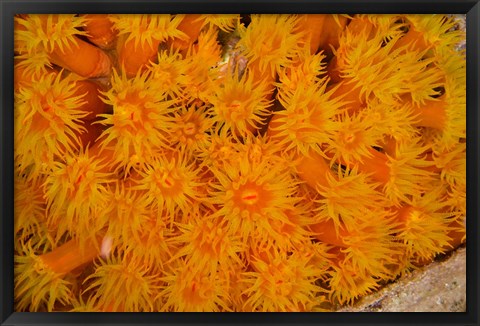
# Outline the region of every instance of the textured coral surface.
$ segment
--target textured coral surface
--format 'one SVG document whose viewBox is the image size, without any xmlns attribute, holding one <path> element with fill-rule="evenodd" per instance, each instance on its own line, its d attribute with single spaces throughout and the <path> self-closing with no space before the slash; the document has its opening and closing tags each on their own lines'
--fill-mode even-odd
<svg viewBox="0 0 480 326">
<path fill-rule="evenodd" d="M 460 47 L 466 35 L 450 15 L 191 15 L 16 15 L 15 20 L 15 300 L 16 311 L 243 311 L 330 311 L 351 303 L 465 243 L 466 187 L 466 55 Z"/>
</svg>

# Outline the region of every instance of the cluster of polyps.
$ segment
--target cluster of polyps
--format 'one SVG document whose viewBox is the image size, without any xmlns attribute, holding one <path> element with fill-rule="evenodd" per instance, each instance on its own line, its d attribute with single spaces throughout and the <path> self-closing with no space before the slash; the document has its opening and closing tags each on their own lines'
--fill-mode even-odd
<svg viewBox="0 0 480 326">
<path fill-rule="evenodd" d="M 15 299 L 19 311 L 323 311 L 353 300 L 465 242 L 465 59 L 455 46 L 464 38 L 452 18 L 442 15 L 18 15 L 15 19 Z"/>
</svg>

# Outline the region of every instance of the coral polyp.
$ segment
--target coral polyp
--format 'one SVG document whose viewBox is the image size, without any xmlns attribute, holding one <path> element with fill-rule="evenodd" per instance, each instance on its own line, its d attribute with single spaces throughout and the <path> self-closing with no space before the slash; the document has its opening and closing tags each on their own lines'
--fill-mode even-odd
<svg viewBox="0 0 480 326">
<path fill-rule="evenodd" d="M 26 19 L 18 17 L 14 18 L 20 26 L 16 31 L 16 39 L 19 43 L 20 49 L 24 50 L 28 53 L 40 52 L 45 51 L 48 53 L 53 51 L 57 47 L 62 51 L 70 46 L 70 42 L 76 42 L 75 35 L 86 35 L 85 31 L 79 30 L 85 23 L 85 18 L 79 15 L 63 15 L 29 15 Z"/>
<path fill-rule="evenodd" d="M 178 257 L 187 257 L 187 265 L 191 267 L 193 273 L 203 270 L 216 272 L 218 268 L 223 270 L 227 270 L 236 266 L 242 266 L 243 264 L 239 257 L 239 253 L 243 252 L 245 245 L 238 236 L 229 232 L 227 223 L 218 219 L 212 219 L 207 216 L 202 218 L 198 217 L 192 218 L 192 222 L 188 224 L 179 224 L 178 226 L 181 231 L 181 235 L 170 238 L 173 243 L 180 247 L 179 251 L 171 259 L 178 259 Z"/>
<path fill-rule="evenodd" d="M 35 254 L 27 251 L 21 255 L 15 257 L 15 265 L 16 263 L 15 274 L 16 279 L 15 286 L 15 294 L 17 302 L 17 309 L 20 311 L 30 311 L 28 310 L 38 311 L 44 304 L 48 311 L 53 311 L 56 302 L 64 305 L 69 303 L 72 295 L 71 284 L 67 281 L 63 280 L 60 274 L 53 271 Z"/>
<path fill-rule="evenodd" d="M 218 30 L 215 28 L 210 28 L 202 30 L 198 37 L 196 44 L 192 44 L 188 49 L 185 58 L 186 80 L 185 91 L 188 95 L 184 101 L 188 104 L 198 101 L 209 103 L 207 99 L 213 92 L 211 85 L 212 80 L 217 79 L 219 72 L 216 68 L 217 64 L 221 61 L 221 47 L 218 41 Z"/>
<path fill-rule="evenodd" d="M 164 298 L 164 302 L 161 302 L 161 311 L 198 312 L 208 312 L 231 311 L 230 305 L 229 286 L 228 278 L 220 273 L 205 270 L 195 273 L 191 267 L 183 262 L 179 262 L 179 266 L 175 268 L 173 272 L 162 278 L 166 285 L 160 293 L 160 296 Z"/>
<path fill-rule="evenodd" d="M 465 33 L 455 15 L 285 14 L 100 14 L 17 14 L 14 19 L 14 157 L 15 307 L 16 311 L 127 312 L 309 312 L 332 311 L 358 302 L 361 298 L 466 244 L 467 184 L 466 90 Z"/>
<path fill-rule="evenodd" d="M 359 172 L 357 168 L 349 169 L 343 169 L 339 166 L 336 174 L 331 174 L 327 175 L 327 185 L 317 185 L 317 192 L 322 196 L 315 201 L 321 204 L 317 209 L 318 214 L 316 218 L 318 222 L 325 221 L 333 221 L 337 233 L 341 227 L 349 230 L 353 230 L 364 220 L 371 218 L 371 214 L 376 214 L 374 209 L 378 206 L 387 206 L 388 202 L 384 197 L 380 191 L 376 190 L 379 184 L 375 182 L 364 173 Z M 359 202 L 352 200 L 355 198 L 360 199 Z"/>
<path fill-rule="evenodd" d="M 403 44 L 408 44 L 415 48 L 426 49 L 434 49 L 437 47 L 455 47 L 462 38 L 462 32 L 454 29 L 456 23 L 454 19 L 448 18 L 442 15 L 409 15 L 404 17 L 405 21 L 408 26 L 408 30 L 403 36 L 401 40 Z"/>
<path fill-rule="evenodd" d="M 122 167 L 127 167 L 133 155 L 140 152 L 145 160 L 156 151 L 168 147 L 169 143 L 167 136 L 173 118 L 169 116 L 171 102 L 167 101 L 165 92 L 160 92 L 152 86 L 149 79 L 150 75 L 148 72 L 138 73 L 135 78 L 129 80 L 123 72 L 119 74 L 115 70 L 112 77 L 112 87 L 103 97 L 104 102 L 113 107 L 113 114 L 100 114 L 98 123 L 107 127 L 100 137 L 99 141 L 102 148 L 107 147 L 113 148 L 116 162 Z"/>
<path fill-rule="evenodd" d="M 240 280 L 246 284 L 246 289 L 243 293 L 250 297 L 245 301 L 243 309 L 247 311 L 274 312 L 292 312 L 307 311 L 312 309 L 312 305 L 317 303 L 312 299 L 325 289 L 317 285 L 316 281 L 323 272 L 321 267 L 310 264 L 310 258 L 296 254 L 286 257 L 279 256 L 273 257 L 266 261 L 260 259 L 253 261 L 252 265 L 253 271 L 243 273 Z"/>
<path fill-rule="evenodd" d="M 14 233 L 16 236 L 16 242 L 22 242 L 30 238 L 34 234 L 45 228 L 45 203 L 43 199 L 44 194 L 41 186 L 42 180 L 33 182 L 29 181 L 24 178 L 17 176 L 14 181 L 14 191 L 19 195 L 16 195 L 14 204 L 15 210 L 15 218 Z"/>
<path fill-rule="evenodd" d="M 354 268 L 347 263 L 342 263 L 335 266 L 331 272 L 331 277 L 329 282 L 330 290 L 328 295 L 329 299 L 340 304 L 344 304 L 353 303 L 358 298 L 366 295 L 374 291 L 379 288 L 379 278 L 372 275 L 366 277 L 358 275 L 357 274 Z"/>
<path fill-rule="evenodd" d="M 121 259 L 108 259 L 97 264 L 94 273 L 89 276 L 85 281 L 88 286 L 83 292 L 88 293 L 94 289 L 99 288 L 95 293 L 90 295 L 91 301 L 95 302 L 95 306 L 104 309 L 111 309 L 111 311 L 125 311 L 129 312 L 136 311 L 155 311 L 155 290 L 159 288 L 158 275 L 149 271 L 143 264 L 138 262 L 134 259 L 124 257 Z"/>
<path fill-rule="evenodd" d="M 251 64 L 252 68 L 256 69 L 260 75 L 270 75 L 280 70 L 282 66 L 288 66 L 300 48 L 302 36 L 303 36 L 298 23 L 299 18 L 294 15 L 251 15 L 251 21 L 248 27 L 240 26 L 239 31 L 241 38 L 238 44 L 245 56 Z"/>
<path fill-rule="evenodd" d="M 178 25 L 181 21 L 180 17 L 176 17 L 171 15 L 114 15 L 111 19 L 114 24 L 115 28 L 119 31 L 119 35 L 127 34 L 126 42 L 134 39 L 135 46 L 139 46 L 143 47 L 147 44 L 151 45 L 153 41 L 163 41 L 169 38 L 182 37 L 183 33 L 177 29 Z"/>
<path fill-rule="evenodd" d="M 156 88 L 161 92 L 165 92 L 167 98 L 173 98 L 180 97 L 183 93 L 187 80 L 186 64 L 180 53 L 172 51 L 160 51 L 158 55 L 157 61 L 148 66 L 148 69 L 151 73 L 151 78 Z"/>
<path fill-rule="evenodd" d="M 77 135 L 86 131 L 81 119 L 88 114 L 78 108 L 83 104 L 83 96 L 76 95 L 76 83 L 71 77 L 62 78 L 61 74 L 50 73 L 42 76 L 33 82 L 30 87 L 21 87 L 16 95 L 15 116 L 15 155 L 22 170 L 34 164 L 31 177 L 35 178 L 51 164 L 55 157 L 61 157 L 67 153 L 71 153 L 80 147 L 80 141 Z"/>
<path fill-rule="evenodd" d="M 299 88 L 299 84 L 308 86 L 312 84 L 321 83 L 321 77 L 327 73 L 326 69 L 325 55 L 322 53 L 312 54 L 306 49 L 300 52 L 296 62 L 295 62 L 289 67 L 284 70 L 279 71 L 279 78 L 280 82 L 279 85 L 280 90 L 287 89 L 294 90 Z"/>
<path fill-rule="evenodd" d="M 82 240 L 89 238 L 88 234 L 103 228 L 105 222 L 95 217 L 106 201 L 107 184 L 113 181 L 111 174 L 102 171 L 104 165 L 101 159 L 90 156 L 88 150 L 79 153 L 79 155 L 67 157 L 65 161 L 59 161 L 54 163 L 51 173 L 46 179 L 43 185 L 47 207 L 47 216 L 50 222 L 59 225 L 57 226 Z"/>
<path fill-rule="evenodd" d="M 360 114 L 351 116 L 347 114 L 340 115 L 334 125 L 330 132 L 330 138 L 326 141 L 327 145 L 325 149 L 325 153 L 333 153 L 332 161 L 340 161 L 347 165 L 351 165 L 351 162 L 362 162 L 364 157 L 371 156 L 370 149 L 373 147 L 379 147 L 383 136 L 380 130 L 373 125 L 368 120 L 368 115 Z"/>
<path fill-rule="evenodd" d="M 271 232 L 270 220 L 274 220 L 289 223 L 285 210 L 292 209 L 299 199 L 294 197 L 295 182 L 287 169 L 278 171 L 272 168 L 268 162 L 262 162 L 258 165 L 251 162 L 246 156 L 238 158 L 241 161 L 230 164 L 226 164 L 224 170 L 215 167 L 212 171 L 218 182 L 212 185 L 210 202 L 220 208 L 213 215 L 228 218 L 228 226 L 231 232 L 239 234 L 245 242 L 254 236 L 258 241 L 262 241 L 262 237 L 256 238 L 259 234 Z"/>
<path fill-rule="evenodd" d="M 263 124 L 269 111 L 270 102 L 264 98 L 268 95 L 268 89 L 264 83 L 255 83 L 253 74 L 246 73 L 240 76 L 237 68 L 233 73 L 227 75 L 224 80 L 220 80 L 214 87 L 215 91 L 208 99 L 213 106 L 212 110 L 213 120 L 222 127 L 236 135 L 245 135 L 252 132 Z"/>
<path fill-rule="evenodd" d="M 232 15 L 223 14 L 221 15 L 217 14 L 214 14 L 210 15 L 202 15 L 202 19 L 203 18 L 205 22 L 204 24 L 209 24 L 213 25 L 218 26 L 219 29 L 226 32 L 233 32 L 240 19 L 240 15 L 236 14 L 230 14 Z"/>
<path fill-rule="evenodd" d="M 174 125 L 172 128 L 172 142 L 174 143 L 174 147 L 185 150 L 186 152 L 193 153 L 198 153 L 203 148 L 207 146 L 209 133 L 212 129 L 214 122 L 212 119 L 208 119 L 208 110 L 205 106 L 201 107 L 197 107 L 196 105 L 187 106 L 182 106 L 175 111 Z"/>
<path fill-rule="evenodd" d="M 106 228 L 105 236 L 111 239 L 113 247 L 123 247 L 132 241 L 139 240 L 145 225 L 149 219 L 151 214 L 150 209 L 145 197 L 139 195 L 139 193 L 133 190 L 120 180 L 115 183 L 109 184 L 106 188 L 105 197 L 105 201 L 99 208 L 99 213 L 97 219 L 104 221 L 98 223 Z"/>
<path fill-rule="evenodd" d="M 450 231 L 449 225 L 453 218 L 453 214 L 449 212 L 445 208 L 445 202 L 442 197 L 446 195 L 443 186 L 438 186 L 429 193 L 421 197 L 414 198 L 411 205 L 405 205 L 398 210 L 397 219 L 400 223 L 398 227 L 398 237 L 406 246 L 406 252 L 415 262 L 422 259 L 428 261 L 432 259 L 437 254 L 443 251 L 443 248 L 449 244 L 450 240 L 448 232 L 444 231 Z"/>
<path fill-rule="evenodd" d="M 324 78 L 317 83 L 308 84 L 300 80 L 294 90 L 289 86 L 284 87 L 279 87 L 278 98 L 284 110 L 280 110 L 274 113 L 268 128 L 268 135 L 274 140 L 279 142 L 283 146 L 285 151 L 293 150 L 303 155 L 307 154 L 310 149 L 321 153 L 320 145 L 329 141 L 329 133 L 335 129 L 335 117 L 339 112 L 343 103 L 337 99 L 331 98 L 332 92 L 326 90 L 328 79 Z"/>
<path fill-rule="evenodd" d="M 140 178 L 134 188 L 136 190 L 144 190 L 149 203 L 159 216 L 164 216 L 171 222 L 178 213 L 186 214 L 199 203 L 204 199 L 198 189 L 202 187 L 203 183 L 200 177 L 200 172 L 194 161 L 183 155 L 175 155 L 166 153 L 165 157 L 159 157 L 145 167 L 144 171 L 140 172 Z"/>
</svg>

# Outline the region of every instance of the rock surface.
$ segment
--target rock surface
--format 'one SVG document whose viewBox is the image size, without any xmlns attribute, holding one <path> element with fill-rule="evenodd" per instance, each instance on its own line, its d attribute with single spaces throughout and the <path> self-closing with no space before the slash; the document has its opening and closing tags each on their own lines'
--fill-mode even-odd
<svg viewBox="0 0 480 326">
<path fill-rule="evenodd" d="M 442 261 L 436 261 L 431 264 L 413 272 L 376 292 L 362 299 L 355 306 L 343 307 L 337 311 L 342 312 L 466 312 L 466 248 L 460 248 L 455 251 L 446 259 Z"/>
</svg>

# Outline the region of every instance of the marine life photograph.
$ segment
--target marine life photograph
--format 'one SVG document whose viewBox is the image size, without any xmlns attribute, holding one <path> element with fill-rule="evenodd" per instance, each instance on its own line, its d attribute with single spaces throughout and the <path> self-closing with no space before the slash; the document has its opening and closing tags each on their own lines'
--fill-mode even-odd
<svg viewBox="0 0 480 326">
<path fill-rule="evenodd" d="M 359 301 L 438 263 L 466 247 L 466 32 L 464 15 L 430 14 L 16 14 L 14 22 L 14 310 L 18 312 L 330 312 L 353 308 Z M 446 311 L 445 306 L 437 306 L 422 311 Z"/>
</svg>

